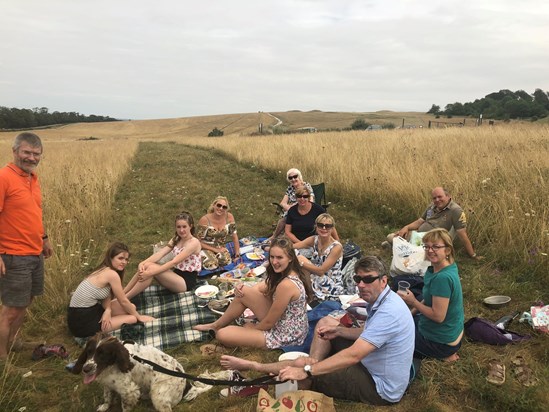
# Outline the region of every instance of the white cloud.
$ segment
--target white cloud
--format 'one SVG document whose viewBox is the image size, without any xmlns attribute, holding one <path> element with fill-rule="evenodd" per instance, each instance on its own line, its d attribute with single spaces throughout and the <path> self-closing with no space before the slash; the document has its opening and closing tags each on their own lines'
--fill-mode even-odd
<svg viewBox="0 0 549 412">
<path fill-rule="evenodd" d="M 548 27 L 549 3 L 533 0 L 518 2 L 507 0 L 450 1 L 436 2 L 423 0 L 373 1 L 304 0 L 207 2 L 175 1 L 120 1 L 70 2 L 60 0 L 19 2 L 0 0 L 3 4 L 0 16 L 0 37 L 9 40 L 0 42 L 0 105 L 19 107 L 47 106 L 50 110 L 75 111 L 129 118 L 157 118 L 207 114 L 299 109 L 370 111 L 386 109 L 425 111 L 434 103 L 442 106 L 457 101 L 470 101 L 503 88 L 533 92 L 535 88 L 549 89 L 544 72 L 549 65 Z"/>
</svg>

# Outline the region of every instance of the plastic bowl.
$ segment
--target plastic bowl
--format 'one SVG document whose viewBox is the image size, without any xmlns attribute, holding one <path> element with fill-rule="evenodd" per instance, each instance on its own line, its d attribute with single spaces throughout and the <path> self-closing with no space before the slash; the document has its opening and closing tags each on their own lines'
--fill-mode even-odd
<svg viewBox="0 0 549 412">
<path fill-rule="evenodd" d="M 309 355 L 307 353 L 296 351 L 292 352 L 287 352 L 280 355 L 278 359 L 280 361 L 294 360 L 300 357 L 309 357 Z"/>
<path fill-rule="evenodd" d="M 499 295 L 495 296 L 491 296 L 484 299 L 484 304 L 489 307 L 492 308 L 498 308 L 507 305 L 511 300 L 512 299 L 508 296 Z"/>
</svg>

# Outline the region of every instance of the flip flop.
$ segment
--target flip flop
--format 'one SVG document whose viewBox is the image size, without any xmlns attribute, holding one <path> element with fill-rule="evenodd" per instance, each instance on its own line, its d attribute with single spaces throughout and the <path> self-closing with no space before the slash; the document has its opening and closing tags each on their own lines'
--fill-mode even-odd
<svg viewBox="0 0 549 412">
<path fill-rule="evenodd" d="M 486 378 L 487 381 L 495 385 L 502 385 L 505 381 L 505 365 L 496 359 L 491 359 L 488 364 L 488 375 Z"/>
<path fill-rule="evenodd" d="M 524 386 L 528 387 L 536 385 L 538 383 L 538 379 L 534 375 L 532 369 L 526 365 L 525 359 L 521 356 L 516 356 L 511 362 L 514 375 L 518 382 Z"/>
<path fill-rule="evenodd" d="M 228 353 L 228 349 L 225 347 L 221 345 L 213 344 L 205 344 L 200 347 L 200 349 L 202 356 L 207 357 L 215 357 L 215 356 L 224 354 Z"/>
<path fill-rule="evenodd" d="M 59 357 L 63 359 L 67 359 L 69 355 L 64 346 L 59 344 L 47 345 L 41 344 L 36 346 L 32 353 L 32 360 L 38 360 L 50 357 L 55 356 Z"/>
</svg>

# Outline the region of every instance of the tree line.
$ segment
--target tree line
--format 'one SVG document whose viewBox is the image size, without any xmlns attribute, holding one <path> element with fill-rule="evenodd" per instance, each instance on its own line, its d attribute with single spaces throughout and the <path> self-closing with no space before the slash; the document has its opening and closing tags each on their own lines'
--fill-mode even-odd
<svg viewBox="0 0 549 412">
<path fill-rule="evenodd" d="M 438 116 L 445 115 L 449 117 L 454 116 L 467 116 L 478 117 L 482 114 L 484 118 L 500 120 L 519 119 L 530 119 L 534 121 L 549 115 L 549 93 L 537 88 L 532 95 L 523 90 L 513 91 L 506 89 L 491 93 L 480 99 L 477 99 L 473 102 L 460 103 L 460 102 L 447 104 L 443 110 L 438 106 L 433 104 L 431 108 L 427 113 L 433 114 Z"/>
<path fill-rule="evenodd" d="M 60 112 L 56 111 L 49 113 L 48 108 L 44 107 L 39 108 L 27 109 L 11 108 L 0 106 L 0 129 L 22 129 L 49 126 L 52 125 L 85 122 L 102 122 L 117 121 L 117 119 L 106 116 L 91 115 L 87 116 L 76 112 Z"/>
</svg>

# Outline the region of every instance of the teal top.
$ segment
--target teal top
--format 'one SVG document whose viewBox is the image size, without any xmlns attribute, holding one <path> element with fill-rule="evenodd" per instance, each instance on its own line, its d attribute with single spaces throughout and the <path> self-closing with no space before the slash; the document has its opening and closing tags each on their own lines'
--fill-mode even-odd
<svg viewBox="0 0 549 412">
<path fill-rule="evenodd" d="M 457 265 L 454 262 L 437 273 L 433 273 L 433 267 L 429 267 L 424 277 L 423 297 L 425 306 L 432 307 L 432 296 L 449 298 L 449 304 L 446 316 L 442 323 L 438 323 L 431 320 L 424 316 L 420 316 L 418 328 L 421 334 L 427 339 L 438 343 L 447 344 L 455 341 L 463 330 L 464 326 L 464 313 L 462 289 L 458 273 Z"/>
</svg>

